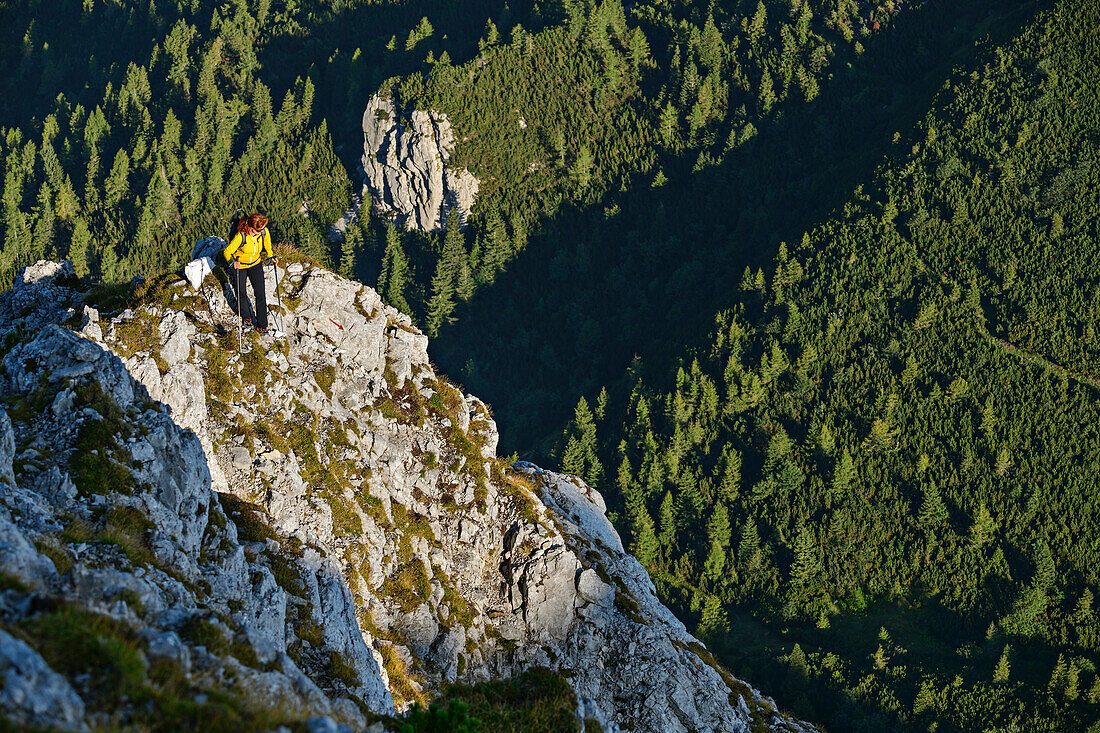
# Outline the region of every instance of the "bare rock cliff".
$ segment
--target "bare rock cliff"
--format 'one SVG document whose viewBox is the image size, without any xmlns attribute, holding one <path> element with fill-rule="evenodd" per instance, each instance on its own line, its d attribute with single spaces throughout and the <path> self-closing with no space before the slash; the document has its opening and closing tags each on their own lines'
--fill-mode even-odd
<svg viewBox="0 0 1100 733">
<path fill-rule="evenodd" d="M 364 149 L 362 164 L 364 175 L 363 199 L 369 198 L 380 213 L 394 215 L 410 229 L 429 232 L 445 227 L 449 213 L 454 210 L 463 223 L 476 198 L 479 182 L 471 172 L 456 169 L 448 163 L 456 142 L 446 114 L 433 111 L 399 109 L 389 97 L 375 95 L 369 102 L 363 115 Z"/>
<path fill-rule="evenodd" d="M 623 548 L 598 493 L 577 479 L 496 457 L 497 430 L 486 405 L 434 373 L 424 336 L 372 290 L 305 262 L 279 271 L 283 339 L 252 335 L 239 353 L 229 292 L 210 274 L 198 291 L 169 276 L 127 292 L 84 293 L 67 263 L 28 267 L 16 289 L 0 295 L 0 339 L 6 409 L 0 412 L 0 714 L 19 723 L 71 730 L 132 724 L 150 715 L 233 715 L 243 730 L 313 719 L 359 731 L 379 715 L 398 713 L 447 683 L 510 677 L 538 665 L 564 673 L 577 695 L 577 731 L 594 719 L 604 730 L 685 731 L 812 730 L 779 712 L 772 701 L 723 670 L 660 602 L 644 569 Z M 118 660 L 93 669 L 58 650 L 60 631 Z"/>
</svg>

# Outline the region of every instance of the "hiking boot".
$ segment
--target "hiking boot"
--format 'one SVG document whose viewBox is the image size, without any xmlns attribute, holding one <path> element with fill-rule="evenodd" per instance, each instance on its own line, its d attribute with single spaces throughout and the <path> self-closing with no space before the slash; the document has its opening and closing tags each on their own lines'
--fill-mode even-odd
<svg viewBox="0 0 1100 733">
<path fill-rule="evenodd" d="M 270 329 L 266 328 L 262 328 L 256 325 L 255 330 L 258 334 L 259 334 L 263 335 L 268 333 Z"/>
<path fill-rule="evenodd" d="M 243 325 L 246 327 L 251 327 L 252 325 L 252 319 L 247 317 L 243 318 Z"/>
</svg>

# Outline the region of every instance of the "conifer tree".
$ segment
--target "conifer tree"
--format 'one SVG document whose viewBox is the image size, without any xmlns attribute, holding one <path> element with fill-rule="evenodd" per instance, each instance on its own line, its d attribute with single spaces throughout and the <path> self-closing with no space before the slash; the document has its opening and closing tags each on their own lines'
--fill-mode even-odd
<svg viewBox="0 0 1100 733">
<path fill-rule="evenodd" d="M 579 476 L 596 489 L 603 480 L 603 468 L 598 455 L 597 430 L 594 417 L 585 398 L 581 396 L 575 409 L 573 419 L 566 431 L 566 446 L 562 460 L 563 471 Z"/>
<path fill-rule="evenodd" d="M 1068 670 L 1064 654 L 1059 654 L 1048 685 L 1048 691 L 1053 697 L 1061 697 L 1066 687 Z"/>
<path fill-rule="evenodd" d="M 672 103 L 668 102 L 662 110 L 660 115 L 659 126 L 659 130 L 663 144 L 667 148 L 673 148 L 676 141 L 677 136 L 679 113 Z"/>
<path fill-rule="evenodd" d="M 454 322 L 453 312 L 456 305 L 455 299 L 460 272 L 467 256 L 465 248 L 464 237 L 461 232 L 458 214 L 454 208 L 448 214 L 442 254 L 438 261 L 431 285 L 431 297 L 428 304 L 426 323 L 428 335 L 432 337 L 437 336 L 443 326 Z"/>
<path fill-rule="evenodd" d="M 794 560 L 791 568 L 790 579 L 792 588 L 796 588 L 799 593 L 820 581 L 823 571 L 818 547 L 813 533 L 805 523 L 801 523 L 798 529 L 795 544 L 793 548 Z"/>
<path fill-rule="evenodd" d="M 505 269 L 506 264 L 511 256 L 511 245 L 508 238 L 504 222 L 499 212 L 495 207 L 491 207 L 485 214 L 481 233 L 482 249 L 479 265 L 478 274 L 479 280 L 486 284 L 492 284 L 497 274 Z"/>
<path fill-rule="evenodd" d="M 698 630 L 699 634 L 705 637 L 725 633 L 729 627 L 728 617 L 723 603 L 720 597 L 711 594 L 707 594 L 704 601 Z"/>
<path fill-rule="evenodd" d="M 660 505 L 659 514 L 659 533 L 658 538 L 660 546 L 665 550 L 665 556 L 669 557 L 675 544 L 677 524 L 677 508 L 671 492 L 666 492 Z"/>
<path fill-rule="evenodd" d="M 602 422 L 605 418 L 608 399 L 609 399 L 606 387 L 602 387 L 598 395 L 594 415 L 597 422 Z"/>
<path fill-rule="evenodd" d="M 1093 609 L 1094 595 L 1090 588 L 1085 588 L 1079 599 L 1072 616 L 1074 622 L 1078 624 L 1086 624 L 1093 618 Z"/>
<path fill-rule="evenodd" d="M 758 531 L 753 517 L 749 515 L 742 526 L 738 548 L 738 559 L 742 566 L 750 571 L 754 571 L 760 567 L 762 558 Z"/>
<path fill-rule="evenodd" d="M 975 518 L 970 531 L 970 540 L 973 545 L 979 547 L 987 543 L 991 538 L 997 527 L 997 523 L 992 517 L 984 503 L 981 503 L 976 513 Z"/>
<path fill-rule="evenodd" d="M 787 659 L 788 670 L 787 677 L 787 684 L 788 688 L 799 688 L 804 687 L 809 680 L 810 674 L 809 664 L 806 655 L 799 644 L 795 643 Z"/>
<path fill-rule="evenodd" d="M 117 153 L 105 184 L 105 192 L 104 203 L 109 208 L 116 208 L 128 191 L 128 180 L 130 169 L 130 160 L 125 150 L 120 149 Z"/>
<path fill-rule="evenodd" d="M 766 115 L 770 112 L 777 100 L 775 95 L 773 78 L 766 68 L 761 75 L 757 96 L 758 106 L 761 114 Z"/>
<path fill-rule="evenodd" d="M 89 273 L 89 251 L 91 244 L 91 233 L 84 217 L 78 217 L 74 226 L 70 244 L 68 257 L 72 260 L 76 274 L 80 277 L 86 277 Z"/>
<path fill-rule="evenodd" d="M 728 512 L 723 502 L 718 502 L 715 506 L 707 526 L 710 547 L 707 559 L 704 564 L 704 576 L 713 581 L 717 580 L 722 574 L 725 568 L 726 552 L 730 543 L 731 533 Z"/>
<path fill-rule="evenodd" d="M 855 480 L 857 473 L 853 460 L 848 450 L 845 449 L 840 459 L 836 464 L 834 469 L 833 478 L 831 486 L 833 495 L 838 496 L 843 495 Z"/>
<path fill-rule="evenodd" d="M 1006 645 L 997 663 L 993 673 L 993 683 L 1004 683 L 1009 680 L 1010 672 L 1010 655 L 1011 647 Z"/>
<path fill-rule="evenodd" d="M 1056 573 L 1055 565 L 1049 545 L 1041 540 L 1037 540 L 1034 545 L 1033 550 L 1034 561 L 1036 566 L 1035 574 L 1032 581 L 1033 586 L 1045 592 L 1053 586 Z"/>
<path fill-rule="evenodd" d="M 363 244 L 362 231 L 357 222 L 350 222 L 347 227 L 341 247 L 341 255 L 339 269 L 340 274 L 349 279 L 355 279 L 357 270 L 356 263 L 357 252 L 361 249 Z"/>
<path fill-rule="evenodd" d="M 1093 682 L 1088 692 L 1085 696 L 1086 701 L 1091 705 L 1095 705 L 1100 703 L 1100 673 L 1093 676 Z"/>
<path fill-rule="evenodd" d="M 749 26 L 749 38 L 753 44 L 758 43 L 764 35 L 766 30 L 767 18 L 767 12 L 763 0 L 759 0 Z"/>
<path fill-rule="evenodd" d="M 921 684 L 914 702 L 913 709 L 913 715 L 919 715 L 928 710 L 934 710 L 936 706 L 934 687 L 933 683 L 929 680 L 925 680 Z"/>
<path fill-rule="evenodd" d="M 947 509 L 935 484 L 927 484 L 923 489 L 923 499 L 918 518 L 920 525 L 927 530 L 933 533 L 946 524 L 948 517 Z"/>
<path fill-rule="evenodd" d="M 831 455 L 835 447 L 835 439 L 828 423 L 822 423 L 819 431 L 817 440 L 818 446 L 822 454 L 827 455 Z"/>
<path fill-rule="evenodd" d="M 406 296 L 406 292 L 410 279 L 409 266 L 401 242 L 401 238 L 395 225 L 391 222 L 386 231 L 386 242 L 382 266 L 378 282 L 378 291 L 386 303 L 406 314 L 411 314 L 411 308 Z"/>
<path fill-rule="evenodd" d="M 632 539 L 630 550 L 643 566 L 649 569 L 654 569 L 658 558 L 659 545 L 654 524 L 644 503 L 638 498 L 632 500 L 628 503 L 627 510 L 630 523 Z"/>
<path fill-rule="evenodd" d="M 740 490 L 742 462 L 742 455 L 730 444 L 725 444 L 719 462 L 721 469 L 721 481 L 717 491 L 722 500 L 729 502 L 736 500 Z"/>
</svg>

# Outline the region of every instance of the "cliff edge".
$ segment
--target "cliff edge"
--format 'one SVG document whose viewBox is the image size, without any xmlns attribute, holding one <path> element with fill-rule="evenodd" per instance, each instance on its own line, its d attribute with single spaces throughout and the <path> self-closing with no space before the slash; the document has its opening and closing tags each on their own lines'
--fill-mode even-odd
<svg viewBox="0 0 1100 733">
<path fill-rule="evenodd" d="M 279 269 L 280 305 L 274 309 L 286 338 L 251 334 L 238 352 L 231 293 L 211 273 L 196 291 L 172 274 L 129 288 L 85 290 L 68 264 L 41 262 L 24 270 L 16 287 L 0 296 L 0 338 L 5 401 L 0 430 L 0 712 L 17 723 L 68 729 L 142 727 L 147 719 L 228 720 L 238 729 L 266 729 L 293 721 L 323 720 L 359 731 L 380 716 L 398 713 L 450 683 L 508 678 L 539 666 L 563 674 L 576 694 L 577 731 L 596 720 L 604 731 L 728 731 L 813 729 L 779 712 L 772 701 L 722 669 L 657 598 L 644 568 L 624 550 L 599 494 L 578 479 L 496 457 L 497 431 L 487 406 L 437 375 L 427 356 L 428 339 L 372 290 L 305 261 Z"/>
</svg>

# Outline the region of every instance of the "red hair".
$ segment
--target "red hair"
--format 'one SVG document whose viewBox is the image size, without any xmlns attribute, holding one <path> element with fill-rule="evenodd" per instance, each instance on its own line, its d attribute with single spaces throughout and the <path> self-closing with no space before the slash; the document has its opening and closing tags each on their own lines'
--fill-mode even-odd
<svg viewBox="0 0 1100 733">
<path fill-rule="evenodd" d="M 259 213 L 254 213 L 243 218 L 238 222 L 237 231 L 242 234 L 255 234 L 263 230 L 268 225 L 268 218 Z"/>
</svg>

